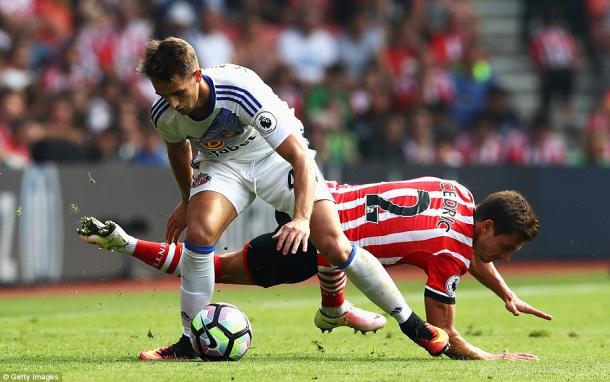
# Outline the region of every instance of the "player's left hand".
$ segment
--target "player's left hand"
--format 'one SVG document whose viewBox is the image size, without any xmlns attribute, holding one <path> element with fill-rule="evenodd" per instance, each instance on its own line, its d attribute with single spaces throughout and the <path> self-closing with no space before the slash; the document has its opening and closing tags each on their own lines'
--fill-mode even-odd
<svg viewBox="0 0 610 382">
<path fill-rule="evenodd" d="M 283 255 L 288 255 L 289 251 L 292 254 L 296 254 L 300 246 L 305 253 L 308 248 L 308 241 L 310 233 L 309 220 L 296 218 L 290 222 L 282 226 L 272 238 L 277 241 L 276 250 L 281 251 Z"/>
<path fill-rule="evenodd" d="M 515 316 L 519 316 L 521 313 L 530 314 L 537 316 L 546 320 L 552 320 L 552 316 L 531 306 L 527 303 L 519 298 L 515 294 L 510 299 L 505 302 L 505 308 Z"/>
</svg>

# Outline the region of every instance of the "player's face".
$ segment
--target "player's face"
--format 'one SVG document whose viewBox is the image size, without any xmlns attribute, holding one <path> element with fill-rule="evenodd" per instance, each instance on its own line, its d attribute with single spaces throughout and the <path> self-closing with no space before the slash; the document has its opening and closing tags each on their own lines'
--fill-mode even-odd
<svg viewBox="0 0 610 382">
<path fill-rule="evenodd" d="M 182 114 L 189 114 L 196 108 L 199 98 L 199 77 L 196 73 L 192 75 L 183 77 L 184 76 L 174 75 L 170 81 L 166 81 L 158 79 L 151 79 L 152 84 L 157 94 L 165 98 L 171 107 Z"/>
<path fill-rule="evenodd" d="M 494 228 L 493 221 L 488 221 L 492 224 L 484 225 L 479 231 L 474 240 L 474 255 L 478 257 L 482 262 L 488 263 L 494 261 L 510 261 L 514 253 L 522 248 L 523 241 L 519 235 L 515 233 L 511 234 L 496 234 Z"/>
</svg>

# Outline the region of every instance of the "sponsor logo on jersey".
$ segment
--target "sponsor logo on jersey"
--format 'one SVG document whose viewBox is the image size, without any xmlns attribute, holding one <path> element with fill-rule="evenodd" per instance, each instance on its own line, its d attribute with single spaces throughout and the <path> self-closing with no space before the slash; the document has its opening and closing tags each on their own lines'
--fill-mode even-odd
<svg viewBox="0 0 610 382">
<path fill-rule="evenodd" d="M 208 140 L 206 141 L 202 141 L 201 144 L 203 147 L 209 150 L 221 149 L 225 146 L 225 142 L 222 140 Z"/>
<path fill-rule="evenodd" d="M 445 286 L 447 294 L 451 297 L 455 297 L 456 290 L 458 285 L 460 281 L 460 276 L 458 275 L 453 275 L 446 281 L 446 285 Z"/>
<path fill-rule="evenodd" d="M 188 139 L 206 149 L 207 150 L 218 150 L 224 148 L 227 140 L 238 136 L 245 132 L 245 126 L 240 121 L 238 116 L 229 110 L 222 107 L 203 136 L 198 138 L 197 137 L 187 136 Z"/>
<path fill-rule="evenodd" d="M 196 176 L 194 173 L 191 187 L 194 188 L 198 187 L 210 181 L 211 180 L 211 176 L 209 174 L 205 173 L 198 173 Z"/>
<path fill-rule="evenodd" d="M 276 129 L 277 125 L 277 121 L 273 114 L 267 111 L 263 111 L 256 117 L 255 126 L 260 130 L 262 134 L 267 135 L 271 133 Z"/>
<path fill-rule="evenodd" d="M 211 150 L 207 151 L 208 156 L 216 158 L 219 158 L 221 155 L 230 153 L 238 150 L 242 147 L 249 145 L 251 141 L 255 140 L 255 135 L 251 135 L 251 136 L 247 138 L 248 139 L 238 145 L 232 146 L 227 146 L 219 150 Z"/>
</svg>

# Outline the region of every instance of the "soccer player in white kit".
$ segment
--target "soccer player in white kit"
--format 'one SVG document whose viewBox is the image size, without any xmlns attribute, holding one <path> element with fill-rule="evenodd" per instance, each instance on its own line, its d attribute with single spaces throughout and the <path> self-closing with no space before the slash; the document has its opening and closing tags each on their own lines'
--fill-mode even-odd
<svg viewBox="0 0 610 382">
<path fill-rule="evenodd" d="M 170 164 L 181 194 L 181 199 L 167 222 L 166 240 L 174 244 L 186 227 L 183 258 L 181 264 L 181 314 L 184 331 L 178 343 L 141 353 L 141 358 L 149 360 L 169 360 L 187 358 L 192 351 L 188 337 L 191 317 L 210 301 L 214 286 L 214 245 L 231 222 L 259 196 L 278 210 L 290 215 L 293 219 L 276 233 L 277 247 L 284 255 L 296 253 L 299 248 L 307 250 L 308 238 L 331 264 L 344 272 L 354 285 L 378 306 L 397 320 L 403 332 L 432 355 L 440 355 L 448 346 L 447 332 L 421 320 L 407 304 L 395 284 L 379 262 L 367 251 L 351 244 L 342 231 L 332 197 L 313 159 L 315 152 L 307 148 L 307 141 L 302 137 L 303 126 L 294 113 L 255 73 L 246 68 L 229 64 L 200 70 L 194 49 L 184 40 L 170 37 L 163 40 L 149 41 L 138 71 L 150 79 L 159 97 L 152 105 L 151 118 L 155 128 L 166 143 Z M 193 160 L 191 144 L 199 151 Z"/>
</svg>

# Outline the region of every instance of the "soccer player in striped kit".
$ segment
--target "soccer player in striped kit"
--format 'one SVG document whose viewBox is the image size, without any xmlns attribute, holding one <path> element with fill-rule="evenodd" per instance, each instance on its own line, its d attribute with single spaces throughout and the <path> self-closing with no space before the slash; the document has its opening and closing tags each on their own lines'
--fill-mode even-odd
<svg viewBox="0 0 610 382">
<path fill-rule="evenodd" d="M 141 353 L 143 358 L 157 360 L 187 358 L 193 355 L 188 337 L 191 320 L 195 313 L 210 301 L 214 286 L 214 256 L 216 243 L 228 225 L 259 196 L 277 210 L 291 215 L 292 220 L 280 228 L 275 236 L 276 248 L 284 254 L 296 253 L 299 248 L 307 251 L 310 238 L 322 255 L 338 268 L 373 302 L 396 319 L 405 335 L 434 355 L 440 355 L 448 345 L 448 336 L 443 330 L 424 322 L 413 312 L 388 274 L 369 252 L 350 243 L 341 230 L 335 206 L 325 181 L 314 160 L 315 152 L 307 147 L 308 143 L 303 136 L 303 126 L 294 113 L 254 72 L 241 66 L 228 64 L 201 70 L 194 49 L 184 40 L 171 37 L 162 40 L 153 40 L 148 43 L 138 71 L 149 78 L 159 97 L 152 103 L 151 116 L 155 129 L 166 143 L 169 161 L 182 198 L 167 221 L 166 242 L 174 243 L 186 231 L 180 272 L 181 276 L 180 298 L 183 333 L 175 344 Z M 193 158 L 191 146 L 198 149 L 197 157 Z"/>
<path fill-rule="evenodd" d="M 514 360 L 535 360 L 535 356 L 525 353 L 488 353 L 468 343 L 454 327 L 455 313 L 455 293 L 460 277 L 468 271 L 503 300 L 507 309 L 516 316 L 522 313 L 532 314 L 545 319 L 552 319 L 549 315 L 532 307 L 520 299 L 511 291 L 493 265 L 494 260 L 508 260 L 523 244 L 536 236 L 539 224 L 532 208 L 523 196 L 514 191 L 504 191 L 491 194 L 476 207 L 471 192 L 456 181 L 428 177 L 410 180 L 357 186 L 329 184 L 338 207 L 342 227 L 347 236 L 373 253 L 384 266 L 407 264 L 422 268 L 428 275 L 424 294 L 428 320 L 446 330 L 450 334 L 451 347 L 444 353 L 455 359 Z M 362 330 L 363 323 L 351 320 L 345 314 L 336 318 L 336 314 L 346 302 L 343 294 L 346 278 L 340 271 L 329 266 L 327 260 L 310 247 L 307 253 L 294 256 L 284 256 L 275 249 L 271 233 L 254 238 L 242 250 L 215 257 L 217 281 L 221 283 L 257 285 L 265 287 L 303 281 L 317 273 L 321 282 L 322 306 L 315 316 L 314 324 L 324 331 L 344 326 Z M 86 241 L 107 249 L 116 249 L 130 254 L 166 273 L 175 274 L 179 271 L 181 244 L 150 243 L 132 238 L 113 222 L 103 224 L 92 218 L 86 218 L 79 232 Z M 278 214 L 278 224 L 284 224 L 290 219 L 284 214 Z"/>
</svg>

